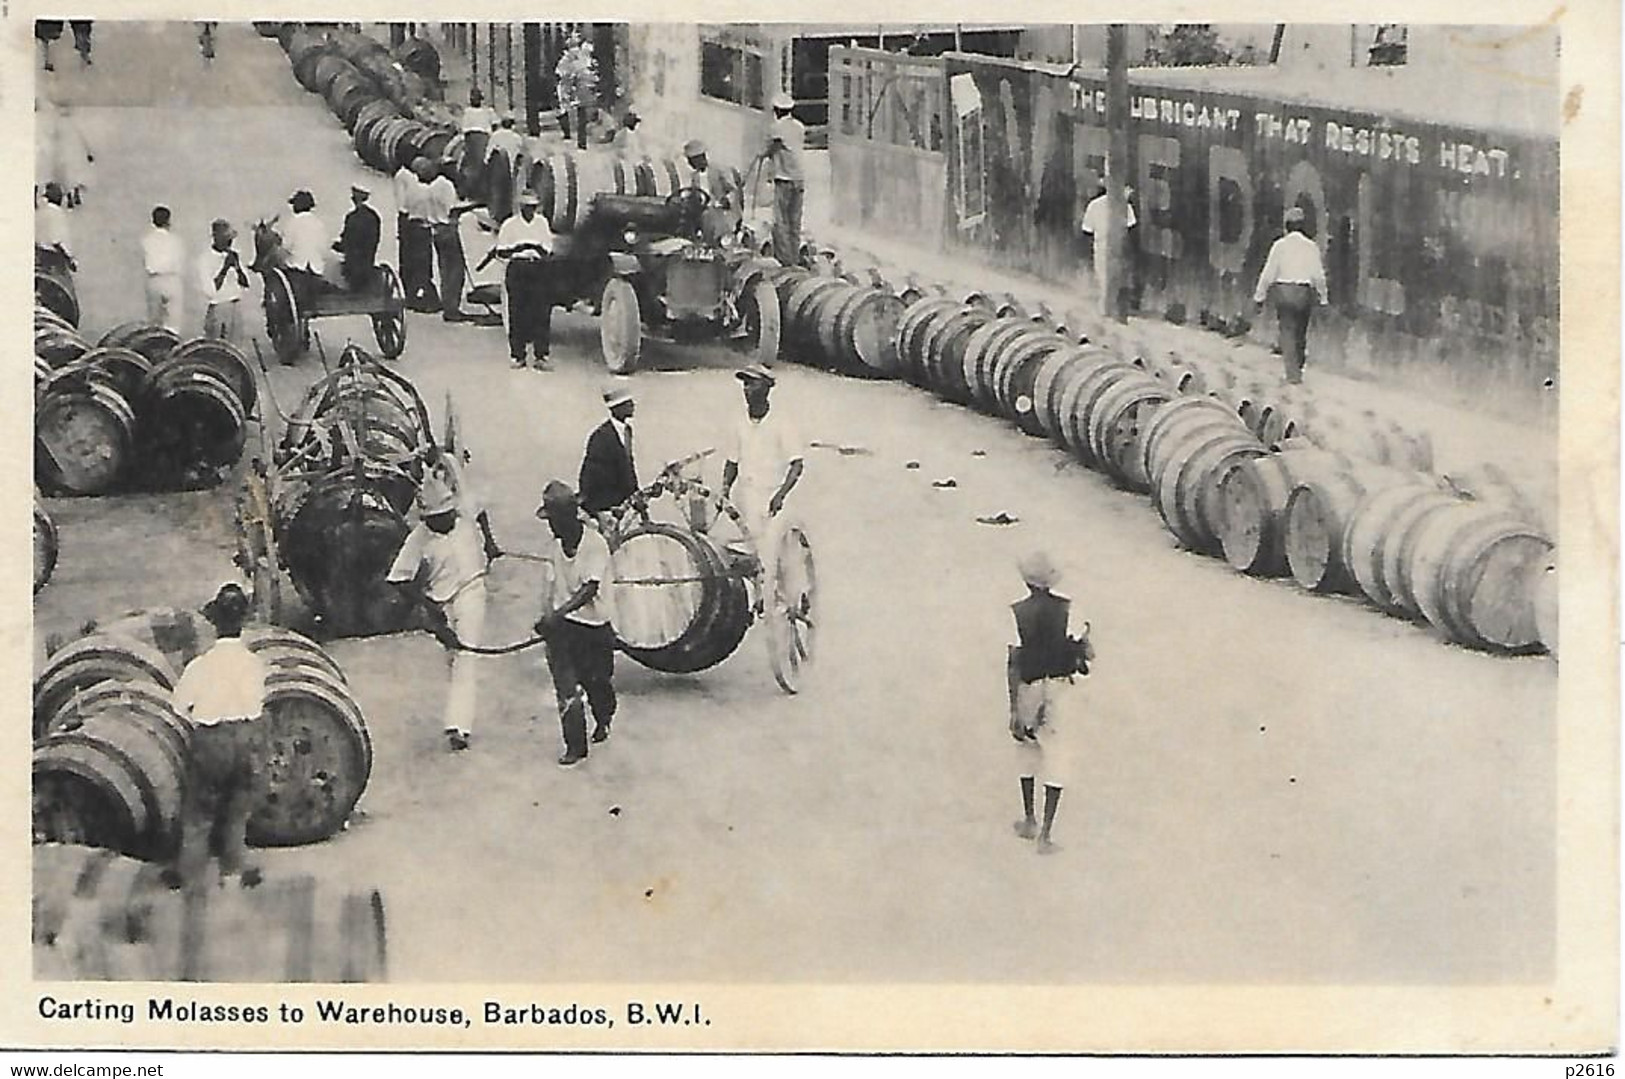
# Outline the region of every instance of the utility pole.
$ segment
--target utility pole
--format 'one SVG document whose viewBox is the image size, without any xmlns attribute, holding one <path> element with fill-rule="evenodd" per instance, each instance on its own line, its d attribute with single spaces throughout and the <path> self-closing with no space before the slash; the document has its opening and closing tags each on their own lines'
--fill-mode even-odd
<svg viewBox="0 0 1625 1079">
<path fill-rule="evenodd" d="M 522 42 L 524 62 L 525 121 L 527 134 L 532 137 L 540 135 L 540 114 L 544 106 L 544 79 L 541 28 L 537 22 L 525 22 L 522 27 Z"/>
<path fill-rule="evenodd" d="M 1128 140 L 1129 102 L 1128 98 L 1126 32 L 1125 24 L 1115 23 L 1108 26 L 1106 39 L 1107 101 L 1106 121 L 1110 137 L 1107 161 L 1108 235 L 1106 273 L 1102 317 L 1126 322 L 1122 295 L 1126 281 L 1127 223 L 1124 189 L 1124 178 L 1129 167 Z"/>
</svg>

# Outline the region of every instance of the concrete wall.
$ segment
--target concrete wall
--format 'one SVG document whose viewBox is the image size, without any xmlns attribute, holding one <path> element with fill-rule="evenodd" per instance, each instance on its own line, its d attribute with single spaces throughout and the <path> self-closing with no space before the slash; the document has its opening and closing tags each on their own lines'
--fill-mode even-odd
<svg viewBox="0 0 1625 1079">
<path fill-rule="evenodd" d="M 700 92 L 700 28 L 697 24 L 647 23 L 628 27 L 629 97 L 643 118 L 644 143 L 655 153 L 676 155 L 686 139 L 698 137 L 708 144 L 713 161 L 743 169 L 757 153 L 768 118 L 759 110 L 704 97 Z M 732 31 L 769 45 L 775 56 L 786 35 L 736 24 Z"/>
</svg>

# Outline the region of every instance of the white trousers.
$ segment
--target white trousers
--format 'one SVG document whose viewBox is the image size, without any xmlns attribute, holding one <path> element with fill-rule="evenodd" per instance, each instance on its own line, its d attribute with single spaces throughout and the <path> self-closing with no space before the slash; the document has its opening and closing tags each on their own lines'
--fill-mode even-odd
<svg viewBox="0 0 1625 1079">
<path fill-rule="evenodd" d="M 1018 721 L 1037 732 L 1037 742 L 1017 745 L 1019 774 L 1036 776 L 1038 783 L 1066 787 L 1078 778 L 1081 753 L 1082 733 L 1075 720 L 1063 716 L 1060 704 L 1072 687 L 1065 679 L 1044 679 L 1031 683 L 1017 683 L 1015 708 Z"/>
<path fill-rule="evenodd" d="M 488 657 L 458 650 L 450 654 L 450 679 L 445 708 L 444 729 L 472 733 L 477 707 L 478 675 Z M 483 580 L 469 586 L 442 608 L 453 632 L 461 643 L 480 646 L 487 645 L 484 631 L 488 588 Z"/>
<path fill-rule="evenodd" d="M 150 324 L 161 325 L 180 333 L 184 292 L 181 276 L 177 274 L 149 274 L 146 281 L 147 319 Z"/>
</svg>

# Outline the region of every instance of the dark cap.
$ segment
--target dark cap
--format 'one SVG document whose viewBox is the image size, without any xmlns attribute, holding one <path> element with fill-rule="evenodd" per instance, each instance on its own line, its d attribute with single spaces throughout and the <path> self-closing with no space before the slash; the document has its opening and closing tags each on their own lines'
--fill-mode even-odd
<svg viewBox="0 0 1625 1079">
<path fill-rule="evenodd" d="M 215 597 L 203 606 L 201 613 L 212 623 L 218 626 L 223 623 L 240 624 L 246 616 L 250 605 L 247 597 L 241 586 L 235 583 L 227 583 L 220 588 Z"/>
</svg>

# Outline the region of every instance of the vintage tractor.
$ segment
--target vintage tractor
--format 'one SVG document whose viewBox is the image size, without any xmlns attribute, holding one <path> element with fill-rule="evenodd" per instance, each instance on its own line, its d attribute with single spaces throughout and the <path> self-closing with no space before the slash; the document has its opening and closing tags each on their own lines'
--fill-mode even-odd
<svg viewBox="0 0 1625 1079">
<path fill-rule="evenodd" d="M 681 343 L 721 339 L 748 353 L 752 361 L 771 362 L 777 357 L 780 337 L 780 309 L 770 273 L 779 263 L 752 253 L 729 226 L 727 213 L 710 209 L 709 193 L 691 186 L 664 197 L 602 193 L 595 195 L 584 224 L 571 235 L 559 237 L 552 263 L 556 303 L 566 307 L 585 299 L 599 314 L 602 350 L 611 372 L 626 373 L 636 369 L 644 336 Z"/>
</svg>

